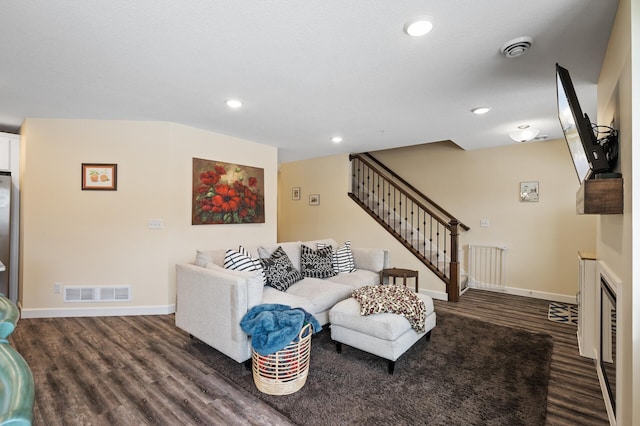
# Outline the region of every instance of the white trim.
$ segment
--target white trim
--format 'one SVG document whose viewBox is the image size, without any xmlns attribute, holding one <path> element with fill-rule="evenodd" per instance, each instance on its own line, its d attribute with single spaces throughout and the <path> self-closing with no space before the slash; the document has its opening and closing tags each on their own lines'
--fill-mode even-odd
<svg viewBox="0 0 640 426">
<path fill-rule="evenodd" d="M 503 293 L 540 299 L 572 304 L 577 304 L 576 296 L 558 294 L 517 288 L 509 287 L 499 288 L 476 286 L 469 286 L 469 288 L 498 292 Z"/>
<path fill-rule="evenodd" d="M 439 300 L 447 301 L 448 300 L 447 293 L 443 292 L 438 292 L 430 290 L 421 289 L 420 288 L 419 293 L 427 295 L 431 297 L 432 299 Z"/>
<path fill-rule="evenodd" d="M 128 316 L 151 315 L 166 315 L 175 313 L 175 304 L 160 306 L 117 307 L 98 307 L 76 308 L 51 308 L 21 309 L 21 318 L 44 318 L 67 317 L 87 317 L 110 316 Z"/>
</svg>

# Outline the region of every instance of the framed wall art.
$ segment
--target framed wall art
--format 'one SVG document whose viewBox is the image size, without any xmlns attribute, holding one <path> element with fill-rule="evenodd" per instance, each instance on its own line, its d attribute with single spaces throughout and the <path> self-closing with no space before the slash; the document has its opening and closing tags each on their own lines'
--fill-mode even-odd
<svg viewBox="0 0 640 426">
<path fill-rule="evenodd" d="M 292 200 L 300 200 L 301 198 L 301 188 L 299 187 L 293 187 L 292 190 Z"/>
<path fill-rule="evenodd" d="M 318 194 L 313 194 L 309 195 L 309 205 L 312 206 L 316 206 L 320 205 L 320 195 Z"/>
<path fill-rule="evenodd" d="M 193 158 L 192 195 L 192 225 L 219 224 L 265 223 L 264 196 L 264 169 L 260 168 L 211 160 Z"/>
<path fill-rule="evenodd" d="M 539 202 L 539 181 L 531 181 L 529 182 L 520 182 L 520 202 Z"/>
<path fill-rule="evenodd" d="M 82 163 L 82 190 L 117 190 L 117 164 L 97 163 Z"/>
</svg>

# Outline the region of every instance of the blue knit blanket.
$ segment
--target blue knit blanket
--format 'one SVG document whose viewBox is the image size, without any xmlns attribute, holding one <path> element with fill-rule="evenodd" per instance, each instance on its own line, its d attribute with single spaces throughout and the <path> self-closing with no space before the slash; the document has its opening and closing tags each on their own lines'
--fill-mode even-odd
<svg viewBox="0 0 640 426">
<path fill-rule="evenodd" d="M 283 349 L 289 344 L 297 338 L 305 323 L 311 323 L 314 333 L 321 331 L 321 326 L 314 316 L 301 308 L 292 308 L 288 305 L 272 304 L 262 304 L 253 307 L 245 314 L 240 323 L 240 325 L 244 332 L 251 336 L 253 348 L 261 355 L 268 355 Z"/>
</svg>

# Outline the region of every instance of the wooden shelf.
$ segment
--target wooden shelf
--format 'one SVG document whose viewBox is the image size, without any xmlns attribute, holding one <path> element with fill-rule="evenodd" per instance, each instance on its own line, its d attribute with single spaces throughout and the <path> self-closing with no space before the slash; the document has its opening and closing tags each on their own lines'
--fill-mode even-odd
<svg viewBox="0 0 640 426">
<path fill-rule="evenodd" d="M 584 181 L 576 195 L 576 214 L 623 214 L 623 178 L 609 178 L 607 179 L 591 179 Z"/>
</svg>

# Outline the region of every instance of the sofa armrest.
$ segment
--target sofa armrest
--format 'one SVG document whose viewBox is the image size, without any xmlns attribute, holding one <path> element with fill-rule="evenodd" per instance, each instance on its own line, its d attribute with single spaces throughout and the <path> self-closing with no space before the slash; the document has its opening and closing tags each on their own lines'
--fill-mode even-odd
<svg viewBox="0 0 640 426">
<path fill-rule="evenodd" d="M 352 248 L 352 252 L 356 269 L 364 269 L 379 273 L 381 270 L 389 267 L 389 254 L 388 250 L 379 248 Z"/>
<path fill-rule="evenodd" d="M 177 294 L 175 322 L 177 326 L 200 340 L 239 362 L 243 362 L 251 357 L 250 338 L 241 329 L 239 323 L 248 309 L 247 279 L 217 270 L 209 269 L 189 264 L 176 264 L 176 290 Z"/>
</svg>

